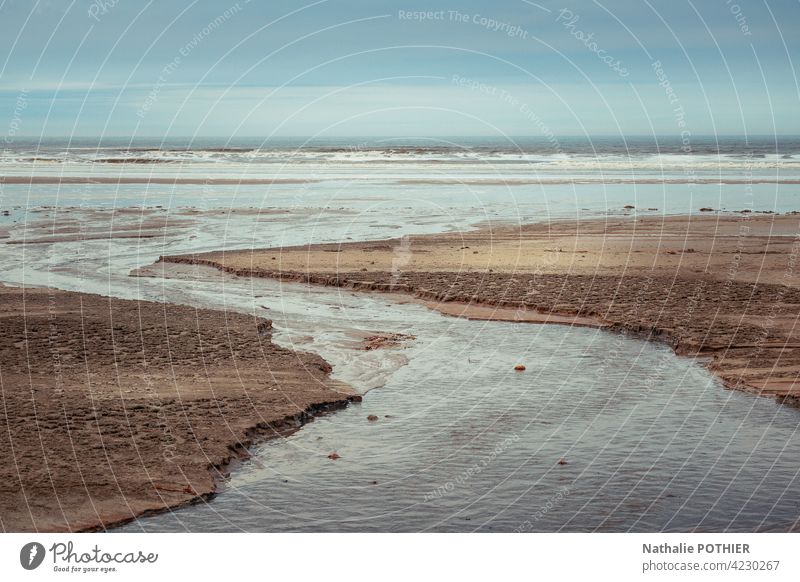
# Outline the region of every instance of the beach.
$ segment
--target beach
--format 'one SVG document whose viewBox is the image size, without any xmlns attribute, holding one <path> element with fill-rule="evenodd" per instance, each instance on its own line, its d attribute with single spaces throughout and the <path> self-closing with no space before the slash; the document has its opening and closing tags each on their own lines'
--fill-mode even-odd
<svg viewBox="0 0 800 582">
<path fill-rule="evenodd" d="M 245 578 L 269 559 L 268 575 L 287 578 L 309 554 L 339 557 L 368 542 L 355 570 L 325 575 L 353 582 L 391 568 L 397 578 L 509 578 L 534 569 L 544 579 L 729 571 L 798 578 L 789 537 L 756 535 L 800 533 L 800 131 L 798 70 L 800 2 L 723 3 L 467 2 L 451 8 L 364 2 L 129 2 L 90 0 L 86 2 L 0 2 L 4 118 L 0 124 L 0 456 L 0 532 L 8 533 L 5 565 L 40 575 L 119 574 L 118 578 Z M 532 565 L 529 537 L 425 534 L 536 533 L 537 559 Z"/>
<path fill-rule="evenodd" d="M 2 362 L 2 403 L 0 449 L 5 494 L 0 495 L 0 530 L 49 532 L 102 530 L 146 514 L 200 502 L 214 495 L 236 461 L 248 458 L 248 449 L 255 443 L 296 430 L 315 415 L 344 406 L 358 398 L 347 385 L 329 379 L 330 366 L 319 356 L 284 349 L 272 343 L 270 320 L 238 314 L 142 301 L 130 301 L 50 289 L 0 287 L 0 358 Z"/>
<path fill-rule="evenodd" d="M 15 484 L 0 500 L 5 530 L 236 531 L 796 531 L 797 419 L 796 399 L 795 268 L 797 149 L 792 141 L 778 154 L 765 142 L 755 158 L 739 143 L 691 156 L 638 143 L 634 154 L 613 144 L 595 156 L 590 145 L 571 142 L 566 156 L 535 140 L 519 148 L 477 140 L 455 148 L 342 142 L 315 145 L 243 143 L 230 152 L 212 144 L 141 144 L 19 146 L 0 154 L 4 199 L 0 216 L 0 261 L 8 337 L 1 366 L 5 403 L 7 476 Z M 34 360 L 23 353 L 26 325 L 40 334 Z M 76 343 L 94 325 L 105 342 Z"/>
<path fill-rule="evenodd" d="M 162 262 L 210 265 L 241 277 L 269 277 L 369 291 L 389 292 L 410 298 L 449 315 L 471 318 L 594 326 L 667 342 L 679 355 L 701 358 L 729 386 L 796 404 L 800 393 L 800 335 L 795 327 L 800 311 L 796 266 L 800 218 L 795 214 L 715 213 L 710 209 L 696 216 L 638 217 L 629 209 L 630 216 L 580 221 L 560 221 L 519 226 L 499 226 L 443 235 L 414 236 L 382 241 L 303 246 L 162 257 Z"/>
</svg>

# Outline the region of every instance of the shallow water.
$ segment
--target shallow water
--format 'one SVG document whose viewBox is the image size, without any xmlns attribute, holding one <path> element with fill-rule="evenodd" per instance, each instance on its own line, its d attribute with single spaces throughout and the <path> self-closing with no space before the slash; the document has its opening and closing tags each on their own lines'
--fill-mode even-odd
<svg viewBox="0 0 800 582">
<path fill-rule="evenodd" d="M 108 209 L 133 204 L 155 206 L 178 222 L 153 238 L 57 242 L 53 244 L 0 245 L 0 280 L 14 284 L 43 285 L 128 298 L 167 301 L 254 313 L 275 320 L 275 340 L 282 345 L 317 352 L 333 364 L 336 377 L 367 393 L 363 403 L 314 421 L 287 438 L 265 443 L 236 471 L 220 495 L 210 503 L 140 520 L 121 529 L 128 531 L 327 531 L 784 530 L 797 528 L 800 501 L 793 492 L 800 483 L 797 428 L 800 412 L 771 401 L 728 391 L 698 363 L 675 357 L 668 348 L 594 330 L 493 322 L 471 322 L 442 316 L 417 305 L 398 305 L 385 297 L 262 280 L 248 281 L 199 271 L 185 274 L 193 280 L 129 277 L 130 270 L 150 263 L 162 254 L 372 238 L 463 228 L 482 220 L 537 220 L 543 217 L 597 215 L 630 201 L 670 212 L 686 212 L 702 205 L 792 210 L 792 192 L 772 186 L 636 187 L 549 187 L 545 190 L 496 187 L 408 189 L 362 184 L 305 188 L 182 188 L 127 186 L 5 186 L 3 204 L 19 206 L 0 225 L 11 228 L 11 241 L 39 237 L 51 226 L 73 220 L 84 229 L 117 229 L 141 217 L 137 213 L 111 214 Z M 358 337 L 375 332 L 402 332 L 418 337 L 404 348 L 366 352 L 355 349 Z M 178 206 L 205 208 L 281 208 L 288 213 L 187 213 Z M 512 372 L 517 361 L 527 364 L 525 373 Z M 31 201 L 58 207 L 38 210 Z"/>
<path fill-rule="evenodd" d="M 495 322 L 476 322 L 444 317 L 417 305 L 396 305 L 382 298 L 284 284 L 282 294 L 302 294 L 310 312 L 305 316 L 320 329 L 376 329 L 415 334 L 418 339 L 397 351 L 408 358 L 408 364 L 389 375 L 385 386 L 366 393 L 363 403 L 316 420 L 288 437 L 269 441 L 255 450 L 252 461 L 243 463 L 214 501 L 142 520 L 122 528 L 126 531 L 538 531 L 784 530 L 796 527 L 800 502 L 793 492 L 800 481 L 798 411 L 771 401 L 728 390 L 695 361 L 675 357 L 668 348 L 598 330 Z M 342 356 L 335 339 L 323 333 L 307 346 L 336 362 Z M 225 285 L 228 299 L 249 291 L 251 283 L 232 281 Z M 256 281 L 253 290 L 265 295 L 278 292 L 279 283 Z M 523 374 L 512 370 L 518 361 L 528 366 Z M 346 379 L 359 385 L 360 379 L 351 372 Z M 336 461 L 327 458 L 333 451 L 342 456 Z"/>
</svg>

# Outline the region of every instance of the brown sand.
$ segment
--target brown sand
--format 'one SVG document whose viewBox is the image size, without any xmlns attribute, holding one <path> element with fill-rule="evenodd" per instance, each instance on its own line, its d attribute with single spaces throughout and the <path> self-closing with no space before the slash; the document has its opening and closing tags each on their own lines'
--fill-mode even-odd
<svg viewBox="0 0 800 582">
<path fill-rule="evenodd" d="M 0 453 L 4 461 L 0 467 L 0 531 L 67 531 L 101 529 L 145 513 L 195 502 L 212 495 L 231 462 L 247 456 L 246 449 L 255 441 L 291 431 L 316 413 L 360 399 L 346 386 L 329 379 L 330 366 L 317 356 L 283 349 L 270 342 L 271 322 L 252 316 L 50 290 L 0 287 Z"/>
<path fill-rule="evenodd" d="M 210 265 L 240 276 L 264 276 L 373 291 L 388 291 L 412 296 L 445 313 L 473 318 L 599 326 L 668 342 L 681 355 L 708 357 L 709 367 L 730 386 L 796 402 L 800 394 L 800 332 L 795 328 L 800 314 L 797 263 L 800 246 L 800 215 L 726 214 L 705 213 L 693 216 L 640 218 L 633 216 L 510 227 L 506 226 L 461 233 L 421 236 L 374 242 L 320 245 L 279 249 L 207 253 L 196 256 L 165 257 L 164 261 Z"/>
</svg>

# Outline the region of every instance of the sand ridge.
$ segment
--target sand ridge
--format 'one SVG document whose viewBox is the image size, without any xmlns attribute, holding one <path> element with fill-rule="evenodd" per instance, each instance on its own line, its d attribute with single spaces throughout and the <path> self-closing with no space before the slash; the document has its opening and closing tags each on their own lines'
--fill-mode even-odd
<svg viewBox="0 0 800 582">
<path fill-rule="evenodd" d="M 163 262 L 209 265 L 238 276 L 258 276 L 351 288 L 355 290 L 391 292 L 411 297 L 445 313 L 473 318 L 596 326 L 667 342 L 678 354 L 703 358 L 726 385 L 795 403 L 800 397 L 800 333 L 796 327 L 800 312 L 800 274 L 797 270 L 800 247 L 800 214 L 704 213 L 698 215 L 637 218 L 633 210 L 627 215 L 588 220 L 570 220 L 528 225 L 487 225 L 475 231 L 406 237 L 391 240 L 238 251 L 162 257 Z"/>
<path fill-rule="evenodd" d="M 0 287 L 0 452 L 5 460 L 0 471 L 5 485 L 0 496 L 0 531 L 70 531 L 102 529 L 147 513 L 196 502 L 213 495 L 232 461 L 248 457 L 247 448 L 257 441 L 294 430 L 313 415 L 360 399 L 349 387 L 329 378 L 330 366 L 318 356 L 286 350 L 271 343 L 271 321 L 247 315 L 148 302 L 131 301 L 45 289 Z"/>
</svg>

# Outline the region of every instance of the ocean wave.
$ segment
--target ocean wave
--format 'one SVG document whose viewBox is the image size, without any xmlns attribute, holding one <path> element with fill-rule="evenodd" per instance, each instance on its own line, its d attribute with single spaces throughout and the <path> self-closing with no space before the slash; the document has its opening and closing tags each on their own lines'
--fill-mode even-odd
<svg viewBox="0 0 800 582">
<path fill-rule="evenodd" d="M 430 164 L 477 165 L 508 164 L 550 166 L 554 168 L 617 169 L 635 168 L 648 169 L 687 167 L 704 168 L 753 169 L 792 167 L 800 166 L 800 157 L 793 154 L 686 154 L 682 153 L 621 155 L 617 153 L 585 154 L 504 152 L 496 151 L 485 152 L 415 149 L 375 149 L 352 151 L 338 149 L 326 150 L 287 150 L 283 149 L 241 150 L 208 149 L 200 150 L 147 150 L 45 151 L 21 151 L 7 150 L 0 153 L 0 164 L 31 164 L 46 163 L 69 164 L 153 164 L 174 163 L 197 164 L 335 164 L 344 165 L 407 164 Z"/>
</svg>

